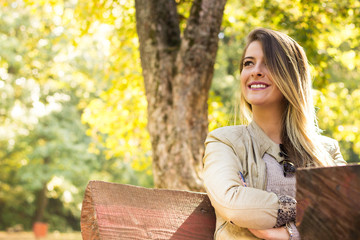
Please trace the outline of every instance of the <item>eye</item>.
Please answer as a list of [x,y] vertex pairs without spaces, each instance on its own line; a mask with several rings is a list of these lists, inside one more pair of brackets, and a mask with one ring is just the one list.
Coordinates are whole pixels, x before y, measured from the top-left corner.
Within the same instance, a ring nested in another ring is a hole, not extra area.
[[253,61],[249,60],[245,60],[243,63],[243,65],[244,67],[253,65]]

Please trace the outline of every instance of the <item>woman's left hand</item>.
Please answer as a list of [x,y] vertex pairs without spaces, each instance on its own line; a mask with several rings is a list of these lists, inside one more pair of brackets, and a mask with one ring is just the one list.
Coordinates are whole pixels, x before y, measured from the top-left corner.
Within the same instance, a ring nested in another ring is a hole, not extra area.
[[286,229],[283,227],[278,227],[280,228],[275,228],[260,230],[253,229],[249,229],[249,231],[253,233],[256,237],[267,240],[288,240],[290,236]]

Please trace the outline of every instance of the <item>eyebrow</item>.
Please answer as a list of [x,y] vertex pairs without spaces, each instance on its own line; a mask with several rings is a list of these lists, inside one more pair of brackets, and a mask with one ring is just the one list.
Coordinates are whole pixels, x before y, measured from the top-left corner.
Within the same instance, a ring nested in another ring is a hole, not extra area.
[[255,59],[255,57],[250,56],[244,57],[243,61],[244,60],[249,59]]

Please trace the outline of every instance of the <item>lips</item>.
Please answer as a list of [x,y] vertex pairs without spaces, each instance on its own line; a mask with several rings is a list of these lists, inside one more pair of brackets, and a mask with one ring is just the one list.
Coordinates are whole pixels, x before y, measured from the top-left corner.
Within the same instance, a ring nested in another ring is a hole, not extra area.
[[254,82],[250,84],[247,86],[251,89],[255,90],[260,89],[264,89],[268,87],[269,85],[265,83],[259,82]]

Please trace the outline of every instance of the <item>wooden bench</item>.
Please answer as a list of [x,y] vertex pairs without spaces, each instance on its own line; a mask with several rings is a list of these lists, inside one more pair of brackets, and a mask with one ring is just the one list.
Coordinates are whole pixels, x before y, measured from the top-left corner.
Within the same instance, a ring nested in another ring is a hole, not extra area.
[[[81,213],[81,224],[82,236],[84,240],[94,239],[98,240],[123,239],[212,239],[215,228],[215,217],[214,210],[206,194],[193,192],[158,189],[149,189],[141,187],[97,181],[90,181],[86,190]],[[299,230],[303,240],[311,239],[355,239],[360,239],[360,165],[324,168],[305,169],[297,171],[296,175],[297,181],[297,211]]]
[[215,213],[206,194],[186,191],[180,191],[160,189],[151,189],[121,184],[110,183],[98,181],[90,181],[86,189],[81,214],[81,226],[82,236],[84,240],[94,239],[98,240],[119,239],[194,239],[213,239],[215,227]]

